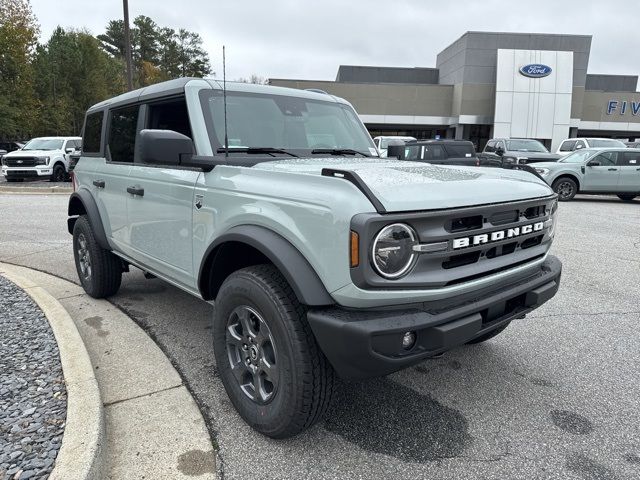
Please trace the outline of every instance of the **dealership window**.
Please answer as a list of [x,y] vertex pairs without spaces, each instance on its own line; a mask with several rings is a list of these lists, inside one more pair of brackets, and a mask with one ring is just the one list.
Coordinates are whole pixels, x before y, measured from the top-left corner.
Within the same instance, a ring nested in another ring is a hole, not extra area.
[[100,153],[101,144],[102,124],[104,115],[102,111],[87,115],[84,128],[83,143],[83,153]]
[[133,162],[134,158],[135,144],[137,129],[139,106],[131,106],[111,111],[110,114],[108,144],[108,157],[110,161],[117,162]]

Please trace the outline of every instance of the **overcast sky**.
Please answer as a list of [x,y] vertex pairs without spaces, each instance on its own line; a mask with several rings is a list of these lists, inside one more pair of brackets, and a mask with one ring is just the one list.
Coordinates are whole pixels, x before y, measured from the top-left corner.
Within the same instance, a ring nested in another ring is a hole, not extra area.
[[[227,49],[227,79],[234,79],[255,74],[268,78],[288,78],[334,80],[339,64],[386,66],[435,67],[436,54],[468,30],[584,34],[593,35],[589,73],[640,74],[640,34],[636,25],[638,0],[604,0],[596,2],[551,0],[540,0],[523,2],[490,0],[477,1],[381,0],[177,0],[129,0],[131,20],[141,14],[149,16],[161,26],[193,30],[202,36],[217,77],[222,75],[221,50],[224,43]],[[122,0],[30,0],[41,27],[41,41],[46,41],[57,25],[87,28],[94,36],[103,32],[108,20],[122,17]]]

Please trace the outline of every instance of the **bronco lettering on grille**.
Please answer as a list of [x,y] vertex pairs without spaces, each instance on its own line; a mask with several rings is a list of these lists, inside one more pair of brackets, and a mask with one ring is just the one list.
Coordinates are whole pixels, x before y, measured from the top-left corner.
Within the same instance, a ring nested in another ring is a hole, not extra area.
[[536,223],[524,226],[514,227],[508,229],[481,234],[470,237],[465,237],[453,239],[453,250],[471,246],[475,246],[488,243],[517,237],[535,232],[538,232],[544,230],[544,222],[536,222]]

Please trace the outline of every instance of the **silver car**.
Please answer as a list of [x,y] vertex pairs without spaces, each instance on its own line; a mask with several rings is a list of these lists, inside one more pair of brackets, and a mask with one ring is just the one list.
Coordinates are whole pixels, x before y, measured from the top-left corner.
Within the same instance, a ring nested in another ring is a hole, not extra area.
[[556,162],[535,163],[535,169],[545,180],[559,196],[559,200],[564,201],[571,200],[577,193],[590,194],[615,194],[624,201],[631,201],[640,194],[640,148],[608,148],[602,149],[590,148],[574,152]]

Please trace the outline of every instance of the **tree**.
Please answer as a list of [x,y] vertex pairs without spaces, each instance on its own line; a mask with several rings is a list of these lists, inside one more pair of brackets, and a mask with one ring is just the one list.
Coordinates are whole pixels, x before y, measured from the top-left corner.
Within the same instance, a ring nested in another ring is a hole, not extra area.
[[269,79],[252,73],[248,79],[243,77],[241,78],[236,79],[237,82],[255,84],[266,85],[269,83]]
[[36,91],[39,102],[38,117],[35,133],[42,135],[65,135],[78,134],[81,128],[85,112],[90,106],[100,101],[123,92],[124,86],[121,61],[111,57],[102,50],[98,40],[86,32],[73,30],[67,31],[58,26],[46,44],[38,46],[33,64],[36,75]]
[[[134,19],[131,35],[133,59],[137,74],[134,79],[135,85],[139,87],[165,80],[187,76],[202,77],[210,73],[210,65],[208,55],[202,47],[202,39],[199,34],[183,29],[175,30],[171,28],[158,26],[150,17],[140,15]],[[103,50],[116,59],[124,59],[124,23],[120,20],[111,20],[107,25],[105,33],[98,36]]]
[[0,0],[0,137],[14,138],[26,138],[33,127],[36,117],[35,100],[33,82],[33,70],[31,62],[35,51],[39,27],[28,0]]

